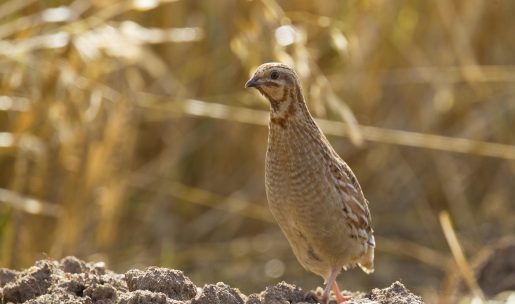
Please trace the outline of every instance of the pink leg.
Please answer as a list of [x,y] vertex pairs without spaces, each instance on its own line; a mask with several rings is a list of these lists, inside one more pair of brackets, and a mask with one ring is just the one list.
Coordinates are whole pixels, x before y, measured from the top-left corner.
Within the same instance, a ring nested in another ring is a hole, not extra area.
[[342,295],[340,290],[337,284],[336,280],[335,280],[332,286],[333,293],[334,293],[337,299],[338,304],[344,303],[352,298],[351,296],[344,296]]
[[330,275],[327,279],[326,284],[327,284],[322,297],[325,302],[328,302],[330,292],[331,288],[336,282],[336,278],[339,272],[339,270],[333,270],[330,274]]
[[337,276],[340,270],[338,269],[334,269],[330,274],[326,282],[326,287],[323,294],[321,302],[324,303],[328,303],[329,299],[329,295],[331,290],[332,289],[335,296],[338,304],[342,304],[351,299],[351,297],[349,296],[343,296],[337,284],[336,279]]

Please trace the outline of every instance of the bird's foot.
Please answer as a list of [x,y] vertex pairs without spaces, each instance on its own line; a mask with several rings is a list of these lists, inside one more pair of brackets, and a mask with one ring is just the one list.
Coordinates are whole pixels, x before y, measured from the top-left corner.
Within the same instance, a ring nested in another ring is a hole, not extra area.
[[353,298],[350,296],[343,295],[339,288],[337,283],[335,282],[337,281],[333,281],[332,285],[332,291],[337,300],[337,304],[345,303],[345,302],[350,300]]
[[351,300],[353,298],[350,296],[343,295],[340,293],[335,293],[335,296],[338,304],[341,304],[346,302],[347,301]]
[[341,304],[352,299],[352,297],[347,295],[344,295],[340,293],[331,293],[331,296],[324,296],[323,291],[323,289],[319,287],[316,291],[310,291],[306,293],[305,299],[312,299],[316,301],[321,304]]

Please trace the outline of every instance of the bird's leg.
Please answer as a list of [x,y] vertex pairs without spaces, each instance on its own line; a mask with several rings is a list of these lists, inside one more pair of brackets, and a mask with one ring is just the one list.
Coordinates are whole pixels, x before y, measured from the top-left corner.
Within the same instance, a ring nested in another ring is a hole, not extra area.
[[343,296],[341,292],[336,281],[337,280],[335,280],[332,286],[333,293],[335,294],[338,304],[343,303],[351,299],[353,297],[349,296]]
[[332,289],[335,296],[338,304],[342,304],[351,299],[351,297],[342,295],[336,281],[336,278],[340,270],[341,269],[335,269],[333,270],[332,270],[329,276],[326,281],[326,286],[323,293],[322,297],[319,301],[324,304],[329,303],[329,297],[331,289]]
[[335,269],[333,270],[332,270],[329,276],[326,281],[326,287],[323,294],[322,299],[325,303],[328,303],[329,297],[330,292],[333,285],[334,284],[336,283],[336,278],[339,272],[339,269]]

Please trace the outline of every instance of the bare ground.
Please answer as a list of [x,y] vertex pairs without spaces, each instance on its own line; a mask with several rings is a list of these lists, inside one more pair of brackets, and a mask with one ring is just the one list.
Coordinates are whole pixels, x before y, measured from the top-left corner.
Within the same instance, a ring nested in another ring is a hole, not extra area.
[[[317,303],[314,296],[314,292],[308,292],[288,283],[282,282],[274,286],[269,286],[262,292],[247,296],[243,294],[236,288],[231,287],[224,283],[208,284],[199,289],[182,271],[166,268],[150,267],[145,270],[130,270],[124,274],[118,274],[106,269],[102,263],[87,263],[74,257],[67,257],[59,261],[47,260],[37,261],[34,266],[22,271],[6,269],[0,269],[0,303],[28,303],[33,304],[54,303],[77,304],[141,304],[145,303],[159,304],[256,304]],[[390,286],[382,289],[374,289],[367,293],[348,293],[354,297],[349,303],[415,303],[423,303],[422,299],[406,289],[402,283],[396,282]]]

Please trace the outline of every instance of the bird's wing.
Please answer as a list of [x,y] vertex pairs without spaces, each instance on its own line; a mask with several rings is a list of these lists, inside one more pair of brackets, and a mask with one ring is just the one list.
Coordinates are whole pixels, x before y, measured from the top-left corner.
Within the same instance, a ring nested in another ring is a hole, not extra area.
[[331,172],[334,178],[336,188],[341,199],[342,208],[353,228],[349,230],[354,236],[367,242],[373,247],[375,244],[373,236],[373,231],[371,227],[371,215],[368,207],[368,203],[363,194],[360,186],[355,176],[347,164],[342,159],[337,159],[331,166]]

